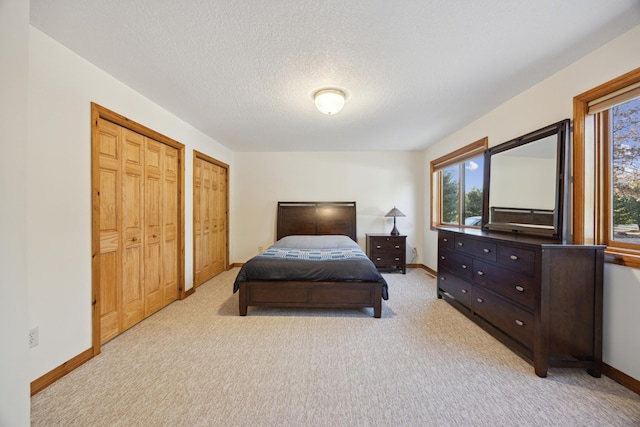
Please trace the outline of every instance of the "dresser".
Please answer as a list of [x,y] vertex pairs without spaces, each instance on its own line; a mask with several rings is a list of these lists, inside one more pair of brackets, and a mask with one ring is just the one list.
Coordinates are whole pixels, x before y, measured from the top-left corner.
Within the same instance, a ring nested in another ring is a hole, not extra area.
[[602,364],[602,318],[604,246],[567,245],[550,239],[468,229],[443,229],[438,231],[438,297],[445,300],[512,350],[529,360],[538,376],[545,378],[549,367],[568,367],[585,368],[592,376],[600,377]]
[[395,235],[376,233],[368,233],[366,236],[366,254],[372,261],[378,270],[385,271],[401,271],[404,275],[406,272],[406,235]]

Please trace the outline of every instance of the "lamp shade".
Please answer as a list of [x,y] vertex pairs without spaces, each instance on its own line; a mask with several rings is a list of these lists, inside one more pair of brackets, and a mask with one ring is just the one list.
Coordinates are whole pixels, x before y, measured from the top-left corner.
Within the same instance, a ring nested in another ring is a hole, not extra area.
[[399,210],[395,207],[393,209],[388,212],[385,216],[386,217],[405,217],[406,215],[404,214]]
[[345,93],[338,89],[324,89],[315,93],[314,98],[315,104],[318,110],[323,113],[329,115],[336,114],[343,108],[345,100]]

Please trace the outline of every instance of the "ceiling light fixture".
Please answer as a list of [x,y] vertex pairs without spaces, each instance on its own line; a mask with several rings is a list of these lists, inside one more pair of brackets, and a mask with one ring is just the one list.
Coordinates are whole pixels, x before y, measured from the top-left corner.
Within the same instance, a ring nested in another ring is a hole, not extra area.
[[345,94],[342,90],[331,88],[329,89],[324,89],[317,91],[314,95],[315,104],[318,110],[324,114],[331,115],[338,113],[343,108],[345,100]]

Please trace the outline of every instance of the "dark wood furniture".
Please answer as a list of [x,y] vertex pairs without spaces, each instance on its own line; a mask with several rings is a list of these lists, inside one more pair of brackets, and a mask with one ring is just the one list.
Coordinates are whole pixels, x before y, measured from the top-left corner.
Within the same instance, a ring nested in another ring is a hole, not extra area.
[[406,235],[395,235],[376,233],[366,233],[366,254],[380,271],[401,271],[404,275],[406,272]]
[[490,209],[490,217],[494,223],[503,223],[535,225],[546,228],[553,228],[554,224],[554,210],[532,209],[501,207],[492,207]]
[[[378,282],[327,282],[305,281],[275,281],[255,280],[241,282],[239,289],[239,311],[242,316],[246,315],[248,306],[299,307],[347,308],[373,307],[375,318],[381,318],[382,302],[382,284]],[[277,239],[290,235],[346,235],[356,242],[356,202],[278,202]]]
[[531,361],[538,376],[545,377],[549,367],[585,367],[592,376],[600,377],[602,367],[602,318],[604,246],[567,245],[549,238],[464,229],[441,229],[438,233],[438,297],[444,299],[512,350]]

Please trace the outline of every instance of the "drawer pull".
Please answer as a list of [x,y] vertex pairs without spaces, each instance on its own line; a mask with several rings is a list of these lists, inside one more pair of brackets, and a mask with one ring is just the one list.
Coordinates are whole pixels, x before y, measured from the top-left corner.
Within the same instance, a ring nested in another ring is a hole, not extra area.
[[444,243],[445,242],[448,242],[448,239],[447,238],[443,238]]
[[135,242],[139,239],[136,237],[132,237],[131,241],[132,240],[134,242]]
[[516,319],[515,322],[518,326],[524,326],[524,322],[518,319]]
[[401,246],[397,245],[396,244],[395,249],[400,249],[400,247]]
[[477,270],[477,274],[480,276],[483,276],[485,273],[483,271],[479,270],[478,272]]
[[490,253],[491,251],[492,250],[488,248],[484,248],[483,251],[485,253]]
[[465,244],[462,242],[458,242],[458,246],[462,246]]
[[444,260],[446,259],[445,256],[440,256],[441,259]]
[[516,285],[515,288],[518,292],[524,292],[524,287],[520,286],[521,285]]
[[445,276],[441,276],[440,279],[442,281],[446,280],[446,277]]
[[400,261],[400,259],[401,258],[397,257],[396,256],[395,261]]
[[516,255],[510,255],[510,259],[516,261],[514,260],[518,260],[520,258]]
[[381,261],[381,258],[379,257],[376,258],[377,261]]
[[466,265],[462,264],[461,267],[462,269],[466,269],[469,267]]
[[475,299],[478,301],[476,302],[483,303],[484,301],[484,299],[480,298]]
[[380,245],[376,245],[376,248],[379,249],[382,247]]
[[464,289],[463,289],[460,291],[464,294],[467,294],[468,292],[468,290]]

